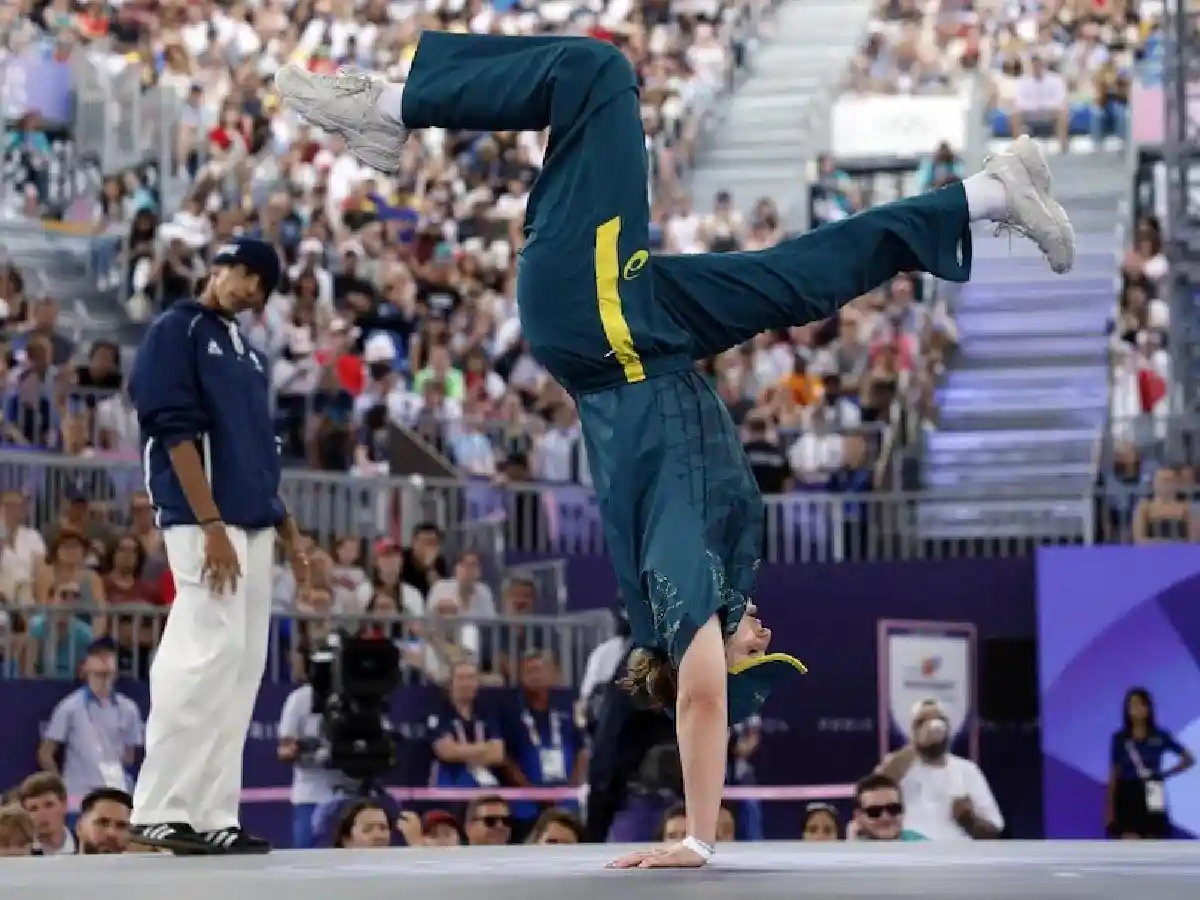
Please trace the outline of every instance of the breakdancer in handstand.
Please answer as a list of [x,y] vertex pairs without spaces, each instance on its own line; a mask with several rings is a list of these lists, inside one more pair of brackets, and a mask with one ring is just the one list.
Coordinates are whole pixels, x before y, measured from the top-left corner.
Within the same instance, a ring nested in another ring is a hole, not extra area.
[[1034,240],[1055,272],[1067,272],[1074,262],[1074,235],[1063,210],[1052,198],[1049,171],[1035,144],[1021,139],[966,182],[871,210],[758,252],[649,257],[647,163],[635,72],[615,46],[586,38],[425,33],[405,84],[390,84],[363,74],[320,76],[289,65],[275,79],[283,100],[315,125],[344,136],[352,152],[376,170],[395,172],[408,133],[427,127],[481,131],[550,130],[545,164],[529,198],[517,285],[522,332],[538,362],[571,392],[577,404],[608,547],[626,603],[635,647],[629,681],[675,712],[684,778],[689,837],[676,845],[625,855],[613,864],[622,868],[701,867],[712,857],[725,770],[728,725],[757,711],[775,680],[804,670],[791,656],[766,653],[770,635],[750,609],[762,539],[762,502],[733,424],[720,398],[693,366],[762,332],[821,320],[901,272],[926,271],[946,280],[966,281],[971,267],[971,221],[988,219]]

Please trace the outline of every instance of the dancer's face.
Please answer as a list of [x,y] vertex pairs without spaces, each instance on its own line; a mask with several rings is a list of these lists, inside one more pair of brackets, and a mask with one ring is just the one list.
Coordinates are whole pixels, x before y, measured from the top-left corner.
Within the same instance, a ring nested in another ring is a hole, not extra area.
[[752,603],[747,609],[734,635],[728,639],[726,646],[726,656],[727,668],[732,668],[752,657],[762,655],[767,651],[771,638],[771,631],[763,626],[761,621],[757,616],[757,609]]

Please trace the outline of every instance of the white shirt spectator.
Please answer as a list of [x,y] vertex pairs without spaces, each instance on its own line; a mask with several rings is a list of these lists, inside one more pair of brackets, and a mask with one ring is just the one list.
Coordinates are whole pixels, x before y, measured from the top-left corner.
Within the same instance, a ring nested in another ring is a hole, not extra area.
[[1068,94],[1066,82],[1059,74],[1046,70],[1040,77],[1029,74],[1022,75],[1017,81],[1015,98],[1017,110],[1024,113],[1058,113],[1067,102]]
[[136,412],[123,392],[100,401],[96,410],[96,427],[101,434],[107,434],[109,442],[108,450],[122,453],[140,453],[140,433]]
[[904,824],[906,828],[919,833],[932,841],[967,841],[972,839],[954,819],[952,809],[954,800],[965,798],[970,801],[975,815],[1002,831],[1004,820],[986,779],[975,762],[952,754],[947,754],[943,764],[932,765],[919,758],[912,764],[899,784],[904,805]]
[[539,439],[536,457],[537,470],[536,475],[540,480],[559,483],[572,481],[575,449],[580,440],[580,430],[578,425],[573,425],[566,428],[552,427]]
[[37,562],[46,558],[47,548],[42,536],[37,530],[25,525],[20,525],[7,535],[6,539],[0,542],[0,589],[4,589],[7,596],[12,599],[20,595],[22,591],[31,591]]
[[694,212],[690,212],[685,215],[673,215],[667,220],[664,231],[668,249],[672,252],[682,254],[696,254],[704,252],[706,248],[701,237],[702,233],[703,218]]
[[437,581],[430,589],[428,597],[428,607],[434,610],[440,603],[452,600],[460,605],[463,615],[469,617],[488,617],[497,615],[494,597],[490,587],[480,582],[475,583],[464,605],[461,587],[455,578],[448,578]]
[[841,435],[836,433],[827,433],[823,434],[810,431],[804,433],[790,448],[787,455],[789,464],[800,479],[810,483],[820,483],[825,481],[831,473],[841,466],[843,454],[843,440]]

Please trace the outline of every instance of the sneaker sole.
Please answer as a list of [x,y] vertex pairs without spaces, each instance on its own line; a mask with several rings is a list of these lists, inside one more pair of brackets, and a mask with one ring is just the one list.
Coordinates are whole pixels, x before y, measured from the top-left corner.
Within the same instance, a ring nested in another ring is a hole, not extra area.
[[165,850],[175,855],[182,856],[203,856],[214,855],[210,847],[194,840],[167,840],[151,839],[138,836],[131,836],[130,843],[136,845],[147,847],[157,850]]
[[370,167],[386,174],[393,174],[400,169],[399,153],[391,148],[372,144],[356,145],[355,140],[362,141],[361,135],[350,133],[346,127],[320,112],[320,104],[314,99],[305,99],[301,91],[289,90],[283,84],[294,79],[295,86],[309,86],[302,74],[290,73],[286,67],[276,75],[274,83],[283,103],[294,110],[310,123],[326,131],[338,134],[346,139],[348,150],[358,159]]

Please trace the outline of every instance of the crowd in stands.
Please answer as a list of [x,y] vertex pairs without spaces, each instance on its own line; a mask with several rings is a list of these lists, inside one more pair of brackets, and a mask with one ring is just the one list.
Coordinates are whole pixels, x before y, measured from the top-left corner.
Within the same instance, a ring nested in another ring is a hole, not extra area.
[[879,5],[862,49],[851,68],[848,87],[859,92],[922,95],[954,92],[971,83],[964,76],[979,73],[985,77],[986,101],[984,112],[991,137],[1002,140],[1026,132],[1066,152],[1074,138],[1090,138],[1076,147],[1095,146],[1125,139],[1134,64],[1158,45],[1163,3],[1152,0],[1047,0],[1038,3],[983,0],[968,2],[921,3],[916,0],[887,0]]
[[[613,41],[633,59],[640,76],[652,171],[653,249],[680,253],[765,248],[784,238],[787,226],[768,197],[744,212],[745,199],[719,192],[708,212],[699,212],[680,180],[703,135],[708,105],[736,79],[770,7],[759,0],[692,4],[684,11],[614,2],[598,13],[571,3],[424,11],[335,2],[258,5],[240,17],[220,4],[124,4],[113,10],[23,4],[22,39],[65,45],[140,70],[148,89],[175,92],[183,112],[169,172],[153,179],[134,171],[105,180],[86,217],[99,229],[123,231],[128,244],[127,307],[137,320],[195,291],[215,243],[240,231],[272,240],[287,263],[287,279],[263,312],[242,322],[252,342],[272,359],[279,431],[287,460],[310,468],[369,475],[390,471],[392,426],[410,428],[463,473],[486,478],[589,485],[574,404],[529,355],[517,325],[513,281],[525,198],[544,151],[544,135],[424,133],[407,145],[401,171],[392,179],[364,170],[343,147],[279,108],[268,85],[280,63],[298,58],[319,71],[354,64],[403,78],[422,28],[582,33]],[[762,479],[764,486],[869,490],[890,484],[892,432],[901,409],[929,410],[941,338],[954,330],[944,308],[920,305],[921,283],[904,276],[824,326],[765,336],[706,365],[750,442],[774,445],[787,467]],[[103,342],[76,349],[54,326],[57,302],[15,266],[0,273],[0,297],[7,305],[8,445],[90,455],[137,452],[133,413],[120,392],[124,348]],[[52,144],[35,116],[14,122],[9,143],[25,161],[41,158]],[[180,209],[165,206],[172,178],[188,189]],[[53,344],[45,362],[40,336]]]
[[[302,680],[309,651],[321,645],[339,620],[366,635],[389,638],[401,648],[405,682],[444,683],[452,666],[468,658],[477,661],[485,685],[511,684],[516,675],[515,661],[532,652],[546,654],[555,685],[575,675],[601,632],[537,618],[539,582],[517,569],[489,585],[478,553],[468,549],[450,557],[441,529],[431,523],[417,523],[407,546],[385,536],[368,545],[361,537],[336,537],[320,543],[309,537],[315,565],[312,584],[298,586],[285,560],[278,564],[271,601],[277,619],[273,637],[275,668],[268,676],[274,681]],[[144,678],[175,591],[148,495],[140,491],[119,498],[104,472],[89,481],[70,482],[52,496],[62,505],[53,510],[45,498],[8,485],[0,494],[0,672],[9,677],[71,678],[78,672],[87,647],[100,638],[112,642],[122,675]]]
[[1103,540],[1145,543],[1200,541],[1200,507],[1198,503],[1195,434],[1177,415],[1180,388],[1172,374],[1172,359],[1169,347],[1171,283],[1161,224],[1152,214],[1138,220],[1120,268],[1120,292],[1109,325],[1111,396],[1110,421],[1107,438],[1112,453],[1102,467],[1098,525]]
[[[1126,138],[1134,66],[1159,43],[1163,3],[1144,0],[1115,0],[1103,3],[1058,0],[1037,4],[1002,3],[990,23],[990,58],[986,62],[990,80],[988,120],[992,136],[1001,139],[1026,132],[1064,151],[1119,142]],[[1072,141],[1076,138],[1090,138],[1085,142]]]

